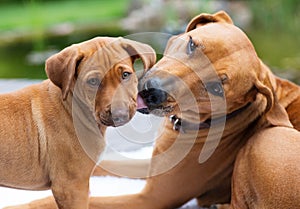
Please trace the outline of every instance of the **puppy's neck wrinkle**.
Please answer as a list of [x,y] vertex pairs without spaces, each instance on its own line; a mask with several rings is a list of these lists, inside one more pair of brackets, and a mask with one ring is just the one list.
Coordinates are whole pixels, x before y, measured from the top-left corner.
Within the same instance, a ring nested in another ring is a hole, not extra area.
[[74,95],[68,95],[67,101],[64,101],[65,105],[69,106],[71,111],[69,113],[73,121],[75,133],[78,139],[81,146],[85,152],[94,162],[98,162],[99,157],[105,146],[105,142],[104,138],[106,127],[100,126],[95,120],[92,112],[88,106],[77,97],[73,94]]
[[103,135],[105,135],[104,134],[105,128],[98,124],[95,119],[90,107],[89,107],[77,97],[74,94],[73,97],[71,101],[72,111],[72,115],[73,121],[74,123],[79,122],[83,124],[87,130],[95,132],[96,131],[98,135],[99,127],[101,131]]

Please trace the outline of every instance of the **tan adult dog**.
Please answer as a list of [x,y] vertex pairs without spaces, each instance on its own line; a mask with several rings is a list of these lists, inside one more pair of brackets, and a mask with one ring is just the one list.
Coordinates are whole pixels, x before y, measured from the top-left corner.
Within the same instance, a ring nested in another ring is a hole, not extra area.
[[104,137],[106,126],[119,126],[128,122],[134,114],[136,109],[137,87],[138,81],[134,71],[133,64],[135,58],[141,58],[146,69],[150,68],[155,62],[155,53],[150,46],[123,38],[98,37],[91,40],[70,46],[49,58],[46,63],[46,71],[49,79],[39,84],[31,86],[16,92],[0,96],[0,112],[1,116],[0,133],[0,185],[9,187],[33,190],[41,190],[51,188],[59,209],[81,209],[88,208],[89,178],[95,166],[95,163],[105,146]]
[[[251,43],[244,33],[234,26],[229,16],[222,11],[213,15],[207,14],[201,14],[193,19],[188,25],[185,33],[171,39],[168,44],[163,58],[145,76],[141,86],[141,94],[146,104],[139,107],[146,107],[153,113],[166,116],[165,125],[155,145],[154,158],[160,156],[157,160],[153,159],[145,188],[137,194],[114,197],[91,197],[89,208],[110,209],[120,208],[125,209],[170,209],[178,207],[193,198],[197,198],[199,206],[209,206],[213,204],[229,203],[232,198],[232,208],[300,208],[299,195],[299,148],[300,142],[299,133],[291,127],[285,108],[294,127],[300,129],[299,107],[300,103],[300,88],[291,82],[275,77],[257,56]],[[50,197],[19,207],[23,208],[53,208],[53,201]],[[171,165],[167,172],[158,172]],[[233,194],[231,199],[231,183],[233,187]],[[237,158],[235,172],[233,166]],[[198,156],[202,156],[200,164]],[[217,142],[218,146],[214,147]]]
[[[107,209],[118,208],[140,208],[159,209],[176,208],[192,198],[197,198],[199,205],[204,206],[220,203],[229,203],[231,182],[233,172],[233,179],[232,208],[300,208],[300,168],[299,164],[300,136],[299,132],[292,128],[284,107],[289,111],[291,121],[300,129],[299,113],[295,114],[299,110],[300,94],[300,88],[294,84],[275,77],[257,56],[252,44],[243,32],[233,25],[229,16],[222,11],[214,15],[203,14],[193,19],[187,27],[186,33],[170,40],[165,51],[164,57],[144,76],[141,94],[149,110],[156,114],[172,115],[173,125],[166,119],[165,127],[155,144],[154,157],[166,151],[168,155],[161,159],[162,163],[153,160],[151,167],[150,174],[174,162],[174,158],[188,148],[193,141],[195,131],[197,136],[191,149],[181,161],[168,171],[156,176],[148,177],[146,185],[142,192],[138,194],[107,198],[93,198],[90,202],[90,208],[103,208]],[[210,157],[201,163],[198,162],[200,152],[210,153],[214,142],[219,133],[222,137],[219,144]],[[224,98],[226,102],[226,123],[223,131],[219,120]],[[193,100],[188,97],[190,90],[198,106],[195,113],[192,106]],[[238,152],[239,156],[234,172],[233,167]],[[204,147],[206,140],[210,140],[208,146]]]

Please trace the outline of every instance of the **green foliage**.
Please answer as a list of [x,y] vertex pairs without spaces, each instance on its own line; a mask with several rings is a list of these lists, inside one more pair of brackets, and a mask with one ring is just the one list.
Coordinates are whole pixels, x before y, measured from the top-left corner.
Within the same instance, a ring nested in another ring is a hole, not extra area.
[[[116,36],[125,35],[118,24],[120,19],[125,16],[131,0],[22,0],[0,0],[0,72],[0,77],[29,77],[36,78],[45,77],[43,64],[37,66],[28,63],[27,56],[34,51],[41,51],[55,49],[59,50],[71,44],[91,38],[98,35]],[[270,66],[276,68],[285,70],[289,69],[300,70],[300,38],[299,34],[300,30],[300,0],[248,0],[247,2],[254,20],[250,24],[250,28],[245,29],[247,34],[254,44],[259,56]],[[68,25],[64,29],[71,25],[76,29],[64,36],[54,36],[51,34],[54,27],[58,32],[62,29],[56,27],[64,24]],[[212,12],[211,4],[211,0],[193,0],[196,1],[201,1],[201,8],[194,8],[195,15],[202,12]],[[170,22],[169,26],[173,24],[177,24],[179,14],[174,10],[165,10],[165,16]],[[141,1],[150,3],[150,0],[136,0]],[[182,5],[186,2],[182,0]]]
[[[247,33],[253,42],[257,51],[259,56],[270,66],[275,70],[275,69],[282,72],[287,71],[296,72],[300,70],[299,59],[300,61],[300,52],[299,48],[300,44],[300,38],[299,34],[300,30],[300,0],[253,0],[248,2],[253,15],[253,21],[250,29],[247,30]],[[298,77],[296,75],[289,77]],[[298,79],[297,82],[300,82]]]
[[252,27],[257,27],[272,31],[287,30],[291,32],[298,32],[300,28],[300,12],[299,14],[300,6],[300,1],[298,0],[254,0],[248,2],[253,12],[254,18]]
[[128,1],[121,0],[107,1],[103,0],[81,1],[43,1],[33,0],[29,1],[27,0],[22,3],[5,5],[0,7],[0,18],[5,21],[0,21],[0,30],[20,29],[37,30],[44,29],[52,25],[64,22],[82,23],[89,22],[94,22],[105,21],[119,18],[124,15]]
[[[47,0],[49,1],[35,0],[11,1],[0,0],[0,37],[0,78],[45,78],[44,65],[42,61],[40,64],[33,64],[28,61],[28,56],[34,52],[39,52],[43,53],[46,50],[53,49],[60,50],[68,45],[100,35],[120,35],[121,30],[117,23],[119,19],[125,15],[129,0],[116,0],[112,1],[102,0],[88,0],[84,1],[76,0]],[[72,27],[67,34],[58,34],[64,30],[68,30],[68,27]],[[58,33],[55,37],[53,33]],[[64,26],[56,28],[60,25]]]

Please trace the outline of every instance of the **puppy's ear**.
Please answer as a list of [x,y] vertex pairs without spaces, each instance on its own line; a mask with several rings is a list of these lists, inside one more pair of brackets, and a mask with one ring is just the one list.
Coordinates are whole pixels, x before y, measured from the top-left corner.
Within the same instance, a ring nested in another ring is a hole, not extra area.
[[144,70],[143,73],[144,73],[148,70],[155,64],[156,60],[156,54],[153,48],[150,46],[146,44],[141,43],[127,39],[120,38],[122,47],[126,50],[129,56],[131,57],[133,63],[136,59],[141,58],[142,61],[144,66]]
[[279,103],[275,92],[272,86],[269,77],[265,78],[263,82],[258,79],[256,79],[255,85],[259,93],[260,93],[266,97],[267,101],[267,105],[264,113],[266,118],[269,123],[275,126],[280,126],[293,127],[289,120],[288,114],[287,113],[284,107]]
[[188,24],[185,32],[188,32],[200,26],[210,23],[217,22],[224,23],[233,24],[233,22],[229,15],[225,12],[223,11],[219,11],[218,13],[212,14],[203,13],[193,18]]
[[57,86],[62,89],[62,94],[63,100],[65,100],[70,90],[74,84],[75,80],[75,74],[78,66],[81,60],[83,59],[84,55],[76,45],[71,46],[64,49],[60,52],[52,56],[46,60],[46,73],[49,79]]

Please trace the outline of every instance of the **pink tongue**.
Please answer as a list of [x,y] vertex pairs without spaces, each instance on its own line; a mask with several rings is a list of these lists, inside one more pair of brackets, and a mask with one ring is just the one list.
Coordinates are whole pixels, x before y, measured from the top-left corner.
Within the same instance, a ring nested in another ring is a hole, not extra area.
[[137,109],[139,109],[148,108],[144,102],[140,95],[138,95],[137,100]]

